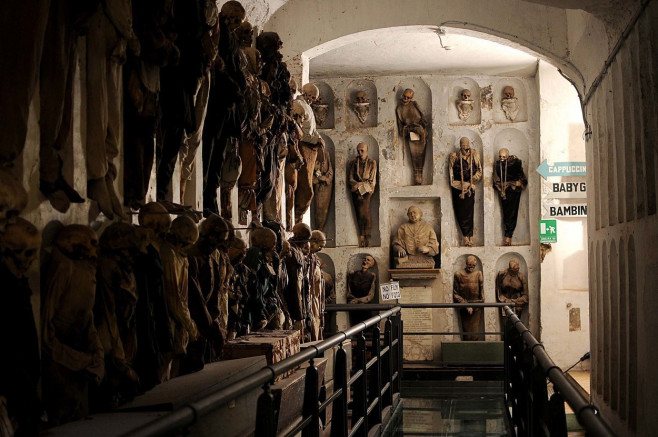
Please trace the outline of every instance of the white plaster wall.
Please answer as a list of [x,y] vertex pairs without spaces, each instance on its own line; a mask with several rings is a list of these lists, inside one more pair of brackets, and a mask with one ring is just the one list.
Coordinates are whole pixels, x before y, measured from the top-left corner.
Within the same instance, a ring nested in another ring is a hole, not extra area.
[[[558,366],[565,368],[576,362],[589,348],[589,312],[587,226],[586,218],[557,219],[558,242],[554,244],[541,265],[541,336],[547,350]],[[585,161],[584,127],[581,108],[576,91],[559,73],[556,68],[540,60],[537,78],[540,95],[540,152],[542,162],[545,158],[550,163],[561,161]],[[572,308],[580,308],[581,326],[580,330],[570,331],[569,322],[569,313]],[[549,178],[548,182],[560,181],[560,178]],[[589,368],[589,361],[586,361],[581,368]],[[583,180],[583,178],[562,178],[566,180]],[[572,200],[561,199],[559,203],[567,203]],[[587,199],[576,199],[583,204]],[[545,198],[541,202],[551,202]]]

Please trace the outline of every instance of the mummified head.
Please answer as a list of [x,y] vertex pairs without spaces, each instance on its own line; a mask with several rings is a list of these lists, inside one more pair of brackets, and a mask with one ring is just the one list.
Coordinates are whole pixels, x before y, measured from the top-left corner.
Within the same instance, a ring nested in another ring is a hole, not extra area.
[[222,23],[227,26],[231,30],[235,31],[246,18],[246,12],[244,8],[240,2],[231,0],[224,4],[221,8],[220,12],[219,17]]
[[95,261],[98,255],[99,243],[97,235],[90,227],[79,224],[70,224],[61,229],[56,238],[55,243],[61,252],[65,254],[68,258],[76,260],[84,260]]
[[320,98],[320,93],[318,87],[312,83],[308,83],[302,86],[302,94],[304,99],[309,105],[316,101]]
[[198,238],[199,234],[196,224],[189,216],[180,216],[173,220],[167,239],[170,243],[182,249],[186,249],[195,243]]
[[140,225],[153,230],[158,235],[162,237],[168,232],[172,222],[169,214],[166,208],[158,202],[151,202],[144,205],[139,211],[138,220]]
[[18,216],[14,222],[7,225],[4,232],[0,233],[0,258],[11,274],[18,278],[23,277],[37,257],[40,243],[40,236],[36,227],[28,221]]

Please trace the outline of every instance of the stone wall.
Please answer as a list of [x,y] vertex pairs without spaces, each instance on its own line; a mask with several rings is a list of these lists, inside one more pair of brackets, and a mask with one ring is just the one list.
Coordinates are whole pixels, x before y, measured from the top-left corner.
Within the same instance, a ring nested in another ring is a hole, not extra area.
[[586,105],[587,117],[591,124],[591,136],[587,143],[588,185],[592,187],[588,197],[589,265],[591,329],[592,355],[592,399],[601,409],[604,417],[612,418],[612,424],[619,435],[652,435],[655,431],[654,411],[658,405],[658,380],[654,366],[658,358],[658,351],[655,346],[655,334],[658,330],[658,320],[655,313],[658,308],[658,257],[657,178],[658,115],[655,102],[658,97],[658,33],[654,25],[658,19],[658,4],[650,2],[636,23],[632,24],[627,39],[621,41],[621,48],[610,64]]
[[[520,258],[522,270],[529,278],[531,316],[530,325],[537,333],[539,325],[539,245],[536,237],[539,214],[539,176],[534,170],[539,164],[539,120],[537,84],[535,78],[483,76],[426,75],[422,76],[390,76],[359,78],[321,78],[321,90],[330,87],[331,93],[321,97],[331,104],[330,112],[336,117],[331,122],[334,128],[321,130],[323,136],[331,139],[335,169],[334,208],[327,225],[328,237],[335,240],[335,247],[328,247],[323,252],[332,259],[335,268],[338,303],[345,301],[347,271],[356,267],[350,265],[351,260],[367,253],[376,258],[379,283],[389,282],[390,254],[391,242],[400,224],[407,222],[406,211],[410,205],[418,205],[424,213],[423,219],[432,225],[440,241],[441,272],[435,280],[401,280],[402,294],[424,287],[431,287],[429,302],[452,302],[452,284],[454,271],[464,268],[465,255],[474,254],[479,260],[484,273],[485,302],[495,302],[495,277],[497,272],[505,267],[512,256]],[[458,151],[461,136],[470,138],[472,148],[478,150],[482,158],[483,178],[476,191],[474,247],[463,247],[461,234],[454,216],[449,185],[448,158],[450,153]],[[499,197],[492,185],[493,164],[502,146],[521,159],[530,184],[522,195],[519,217],[512,248],[503,246],[503,231]],[[359,248],[358,229],[347,180],[347,164],[356,154],[356,146],[361,140],[369,144],[369,156],[378,161],[378,182],[371,206],[373,229],[370,248]],[[397,131],[395,109],[405,88],[415,89],[414,97],[429,124],[428,141],[422,185],[414,185],[409,148],[403,142]],[[513,85],[523,107],[514,123],[506,119],[499,104],[502,88],[508,84]],[[459,331],[458,319],[455,310],[434,310],[433,331]],[[465,122],[458,118],[455,102],[465,86],[469,86],[476,101],[475,110]],[[365,90],[371,103],[370,114],[362,126],[352,108],[353,97],[357,90]],[[499,330],[498,311],[488,308],[485,315],[485,329],[490,332]],[[492,88],[493,102],[479,103],[480,89]],[[440,359],[440,341],[453,341],[459,338],[444,336],[434,344],[434,359]],[[487,336],[494,341],[498,336]]]

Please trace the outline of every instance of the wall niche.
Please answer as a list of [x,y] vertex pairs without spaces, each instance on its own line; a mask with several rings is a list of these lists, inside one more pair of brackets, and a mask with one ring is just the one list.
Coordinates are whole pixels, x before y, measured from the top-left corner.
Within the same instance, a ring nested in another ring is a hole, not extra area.
[[447,104],[449,125],[478,125],[481,121],[480,92],[480,88],[476,81],[470,78],[461,78],[453,82],[449,90],[449,100]]
[[[329,159],[333,175],[329,184],[315,184],[316,179],[314,176],[314,195],[310,209],[311,215],[311,228],[323,231],[327,237],[327,247],[336,247],[336,243],[335,239],[336,233],[336,229],[335,186],[336,177],[335,172],[335,148],[333,140],[328,136],[324,134],[320,134],[325,143],[326,154]],[[320,155],[316,161],[316,172],[321,169],[326,169],[325,164],[320,162]]]
[[[450,163],[450,154],[453,152],[459,155],[460,149],[460,141],[463,136],[470,140],[470,148],[479,154],[483,172],[483,176],[481,180],[475,184],[475,201],[473,217],[473,236],[472,240],[473,246],[484,246],[484,173],[487,168],[483,154],[483,144],[479,134],[474,131],[467,129],[460,129],[454,137],[452,136],[447,137],[445,143],[454,145],[446,155],[445,167],[447,172],[447,182],[450,186],[450,176],[451,172]],[[447,204],[452,211],[451,213],[454,221],[454,231],[452,234],[451,245],[455,247],[463,246],[463,236],[455,214],[452,196],[452,188],[450,188],[450,199]],[[461,175],[457,174],[455,180],[459,180]]]
[[393,241],[397,236],[397,232],[400,226],[404,223],[408,223],[407,209],[413,205],[419,207],[422,212],[422,221],[430,224],[436,234],[439,245],[439,253],[434,257],[435,263],[434,268],[441,268],[441,220],[442,216],[441,211],[441,199],[437,197],[425,197],[421,198],[401,197],[399,198],[391,198],[390,202],[389,215],[390,230],[391,232],[389,244],[391,248],[390,261],[390,267],[394,269],[392,247]]
[[345,93],[345,97],[346,125],[348,129],[357,129],[377,126],[378,120],[378,99],[376,86],[372,80],[359,79],[351,82],[347,87]]
[[[492,152],[493,172],[496,172],[496,163],[498,159],[500,149],[505,148],[509,150],[509,156],[513,155],[522,161],[523,168],[526,178],[529,176],[528,170],[529,148],[529,143],[524,133],[514,128],[508,128],[499,132],[494,139],[494,144]],[[529,193],[527,186],[521,194],[516,227],[513,234],[512,245],[530,245],[529,205]],[[494,219],[495,223],[494,234],[494,244],[498,246],[504,246],[504,231],[503,216],[500,192],[494,188],[495,199],[494,206]],[[501,180],[505,178],[504,170],[505,166],[501,166],[502,170]]]
[[395,90],[396,112],[393,116],[397,123],[397,109],[401,102],[403,94],[406,89],[411,89],[414,93],[413,100],[422,114],[425,122],[426,144],[424,155],[420,156],[424,161],[422,167],[422,180],[419,184],[415,176],[414,165],[414,157],[415,153],[411,152],[409,139],[404,139],[398,122],[396,129],[396,134],[402,151],[403,163],[401,180],[403,185],[431,185],[433,181],[433,158],[432,135],[432,91],[426,82],[420,78],[406,78],[399,83]]
[[313,104],[312,106],[316,119],[316,124],[318,129],[333,129],[335,126],[335,98],[334,93],[330,86],[324,82],[319,81],[317,82],[313,82],[318,88],[320,92],[320,101]]
[[[506,78],[498,81],[493,87],[493,118],[496,123],[505,123],[524,122],[528,120],[528,110],[527,103],[528,101],[526,88],[522,81],[516,78]],[[509,94],[507,90],[510,86],[513,90],[513,98],[506,98],[505,94]]]
[[[368,157],[377,162],[377,173],[376,186],[370,200],[370,212],[371,226],[370,237],[368,246],[373,247],[381,246],[380,222],[379,213],[381,184],[379,158],[379,146],[377,141],[369,135],[351,137],[346,148],[347,152],[346,163],[344,170],[346,177],[345,182],[346,198],[350,205],[349,212],[344,219],[345,221],[343,226],[337,226],[341,233],[345,230],[345,237],[340,240],[347,241],[346,245],[353,245],[358,246],[360,242],[359,224],[358,218],[352,197],[351,187],[349,181],[350,162],[357,157],[357,145],[362,142],[368,144]],[[338,216],[336,220],[341,220]]]

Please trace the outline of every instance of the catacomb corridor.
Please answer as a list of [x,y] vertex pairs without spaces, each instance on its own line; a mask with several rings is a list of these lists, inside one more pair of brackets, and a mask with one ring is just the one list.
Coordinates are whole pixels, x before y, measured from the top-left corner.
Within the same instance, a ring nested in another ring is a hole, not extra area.
[[656,200],[658,53],[655,0],[358,0],[130,1],[7,0],[0,9],[0,261],[0,436],[303,435],[653,435],[658,386],[654,370],[658,272]]

